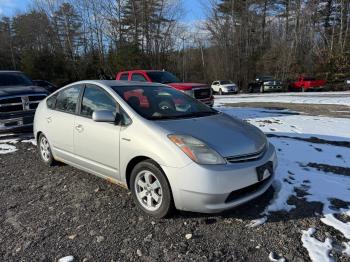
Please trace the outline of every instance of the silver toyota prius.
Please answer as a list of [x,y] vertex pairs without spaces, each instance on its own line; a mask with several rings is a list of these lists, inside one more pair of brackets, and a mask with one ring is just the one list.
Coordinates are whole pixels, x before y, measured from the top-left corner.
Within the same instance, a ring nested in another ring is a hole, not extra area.
[[138,207],[151,216],[164,217],[174,209],[208,213],[215,213],[237,206],[261,195],[269,188],[273,180],[277,162],[275,149],[267,140],[265,135],[256,127],[211,108],[189,96],[166,85],[151,83],[116,81],[81,81],[66,86],[55,92],[40,103],[36,111],[34,122],[34,132],[42,161],[48,165],[52,165],[57,161],[63,162],[90,173],[101,177],[130,189]]

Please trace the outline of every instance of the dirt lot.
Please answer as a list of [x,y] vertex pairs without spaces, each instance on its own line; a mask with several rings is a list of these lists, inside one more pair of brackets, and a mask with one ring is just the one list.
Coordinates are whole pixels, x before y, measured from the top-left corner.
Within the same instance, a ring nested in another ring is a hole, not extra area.
[[[252,221],[261,217],[261,213],[272,198],[274,192],[272,188],[260,198],[231,211],[222,214],[208,215],[178,212],[171,218],[158,220],[147,217],[137,210],[128,191],[99,178],[63,164],[48,168],[41,163],[35,147],[28,143],[16,143],[18,151],[0,156],[0,261],[53,261],[65,256],[72,255],[78,261],[269,261],[269,253],[274,252],[275,259],[282,255],[287,261],[309,261],[309,256],[301,241],[301,230],[306,230],[310,227],[317,227],[316,237],[322,241],[331,235],[333,242],[332,254],[336,261],[350,261],[349,257],[343,256],[341,243],[346,240],[339,232],[323,224],[320,220],[322,206],[319,202],[309,203],[299,198],[292,197],[288,200],[297,207],[290,212],[277,212],[269,216],[266,223],[257,227],[249,227]],[[301,196],[306,193],[299,188],[294,189]],[[345,206],[348,204],[335,201],[335,205]],[[186,234],[193,234],[190,239],[186,239]],[[310,107],[304,106],[303,111]],[[290,105],[296,110],[296,105]],[[270,107],[275,105],[264,105]]]

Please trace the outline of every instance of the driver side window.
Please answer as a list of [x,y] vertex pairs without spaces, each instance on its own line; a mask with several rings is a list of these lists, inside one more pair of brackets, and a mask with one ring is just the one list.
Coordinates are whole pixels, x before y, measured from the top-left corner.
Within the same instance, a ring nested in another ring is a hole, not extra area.
[[84,91],[83,98],[82,96],[81,110],[80,115],[84,116],[85,117],[92,118],[92,115],[94,111],[105,110],[116,112],[117,108],[117,105],[115,100],[108,94],[99,88],[95,86],[91,85],[87,85]]

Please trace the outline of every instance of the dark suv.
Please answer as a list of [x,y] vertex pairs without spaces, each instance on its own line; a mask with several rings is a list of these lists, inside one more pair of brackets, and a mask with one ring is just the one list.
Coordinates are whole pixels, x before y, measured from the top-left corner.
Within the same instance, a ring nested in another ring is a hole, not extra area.
[[35,86],[31,80],[24,74],[18,71],[0,71],[0,133],[11,131],[28,131],[32,129],[34,114],[37,107],[38,103],[48,95],[48,91],[41,87]]
[[258,92],[262,93],[265,92],[274,92],[283,91],[283,82],[275,79],[271,76],[257,76],[254,82],[249,83],[248,87],[248,91],[251,93]]

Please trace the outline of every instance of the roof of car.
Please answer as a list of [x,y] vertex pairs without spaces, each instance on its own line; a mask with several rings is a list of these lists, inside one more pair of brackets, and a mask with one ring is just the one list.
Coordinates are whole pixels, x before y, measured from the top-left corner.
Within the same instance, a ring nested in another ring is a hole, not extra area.
[[136,72],[167,72],[163,70],[149,70],[137,69],[135,70],[129,70],[118,72],[121,73]]
[[157,83],[152,82],[146,82],[132,81],[114,80],[84,80],[82,81],[77,82],[74,84],[84,83],[89,84],[100,84],[112,87],[117,86],[165,86],[165,85]]

